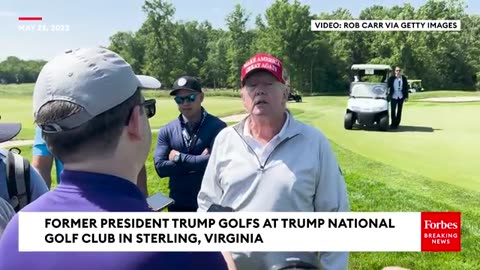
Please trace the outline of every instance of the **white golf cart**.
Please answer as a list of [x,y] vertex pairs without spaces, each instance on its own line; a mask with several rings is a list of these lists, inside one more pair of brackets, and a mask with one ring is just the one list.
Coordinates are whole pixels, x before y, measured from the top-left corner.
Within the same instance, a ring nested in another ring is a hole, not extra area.
[[354,78],[350,85],[350,92],[344,122],[345,129],[352,129],[355,124],[365,127],[370,127],[376,125],[379,130],[384,131],[388,130],[389,123],[388,100],[387,102],[388,88],[387,81],[392,70],[390,66],[379,64],[354,64],[351,68]]

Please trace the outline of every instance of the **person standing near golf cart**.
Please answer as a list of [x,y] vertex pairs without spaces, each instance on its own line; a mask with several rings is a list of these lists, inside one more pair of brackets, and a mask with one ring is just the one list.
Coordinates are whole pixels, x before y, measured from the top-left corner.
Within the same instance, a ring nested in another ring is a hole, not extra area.
[[220,131],[227,126],[225,122],[210,114],[203,108],[202,104],[204,97],[200,83],[196,78],[189,76],[182,76],[174,82],[173,90],[169,93],[173,97],[181,114],[174,120],[169,123],[159,131],[157,144],[154,154],[154,162],[157,173],[161,177],[169,177],[170,196],[176,202],[168,208],[170,212],[196,212],[198,207],[197,202],[197,197],[203,176],[213,145],[215,138]]
[[[199,212],[208,211],[213,204],[231,208],[235,211],[270,212],[276,211],[287,212],[349,212],[349,202],[345,182],[338,163],[327,139],[318,129],[296,120],[286,107],[288,99],[288,90],[285,84],[281,60],[267,54],[257,54],[246,62],[241,68],[241,94],[244,106],[249,115],[238,124],[224,129],[217,136],[206,170],[198,197]],[[348,253],[338,252],[321,252],[319,258],[315,252],[286,253],[266,252],[233,252],[237,270],[260,270],[269,269],[275,264],[292,256],[325,270],[345,270],[348,266]]]
[[397,66],[395,69],[395,75],[390,77],[388,81],[389,94],[389,98],[391,106],[391,123],[390,128],[397,129],[400,124],[403,108],[403,103],[408,101],[409,93],[408,88],[408,82],[406,77],[401,74],[401,68]]

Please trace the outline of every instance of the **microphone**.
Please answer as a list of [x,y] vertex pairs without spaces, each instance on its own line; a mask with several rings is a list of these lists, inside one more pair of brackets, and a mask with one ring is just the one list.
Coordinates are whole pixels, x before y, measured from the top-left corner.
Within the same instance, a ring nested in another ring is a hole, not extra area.
[[216,204],[212,204],[207,211],[208,212],[235,212],[235,210],[233,208],[220,205]]

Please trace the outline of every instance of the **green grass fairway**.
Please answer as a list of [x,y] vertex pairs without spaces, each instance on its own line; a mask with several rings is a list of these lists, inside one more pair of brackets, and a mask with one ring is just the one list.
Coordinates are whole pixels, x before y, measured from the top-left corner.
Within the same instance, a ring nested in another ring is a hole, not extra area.
[[406,126],[397,131],[385,132],[358,130],[347,131],[343,127],[343,118],[347,101],[347,97],[323,97],[305,98],[304,104],[292,103],[289,108],[301,108],[304,112],[296,117],[321,129],[333,143],[334,148],[346,178],[353,211],[462,211],[462,253],[352,253],[350,269],[380,269],[387,265],[398,265],[412,269],[477,269],[480,264],[480,228],[478,224],[480,220],[480,167],[478,163],[480,156],[480,126],[476,125],[480,111],[480,102],[447,104],[419,102],[414,100],[430,97],[479,95],[479,93],[441,91],[436,93],[422,93],[411,96],[410,102],[405,105],[402,124]]
[[[347,184],[352,211],[383,212],[462,211],[462,252],[450,253],[393,252],[387,253],[351,253],[349,269],[381,269],[386,266],[397,265],[414,270],[451,269],[474,270],[480,267],[480,167],[477,162],[480,158],[480,128],[478,118],[480,114],[480,102],[455,104],[416,102],[415,100],[428,97],[470,95],[479,95],[474,92],[427,92],[412,95],[405,107],[402,123],[405,127],[397,131],[385,132],[358,130],[343,130],[343,117],[348,98],[331,96],[317,97],[304,97],[304,103],[290,103],[289,106],[296,117],[322,130],[332,142],[332,146],[342,168]],[[31,138],[34,132],[28,128],[32,121],[31,114],[31,101],[26,94],[6,97],[3,93],[0,97],[0,113],[3,121],[21,120],[27,130],[22,132],[23,138]],[[212,113],[225,115],[242,111],[240,100],[235,98],[207,97],[205,107]],[[153,154],[157,133],[154,133],[151,152],[146,164],[148,176],[148,185],[149,193],[161,192],[169,194],[167,178],[160,179],[157,175],[153,163]],[[152,121],[152,125],[157,127],[174,118],[178,114],[172,99],[158,98],[158,113]],[[24,156],[31,159],[31,147],[20,147]]]
[[480,127],[478,117],[480,113],[480,102],[464,103],[450,103],[446,104],[419,102],[410,101],[405,104],[402,119],[402,126],[398,130],[386,132],[359,130],[345,130],[342,125],[347,101],[346,97],[316,97],[306,99],[305,104],[292,104],[291,107],[302,108],[306,111],[300,118],[308,121],[321,129],[330,139],[343,146],[370,159],[385,163],[404,170],[437,180],[480,191],[480,167],[477,162],[480,158]]
[[0,121],[5,122],[20,122],[22,125],[22,129],[15,139],[33,139],[35,131],[33,121],[33,106],[31,97],[23,96],[12,96],[0,95],[0,114],[1,118]]
[[19,96],[26,96],[31,97],[33,90],[34,86],[33,82],[28,84],[8,84],[6,85],[0,84],[0,97],[4,97],[6,96],[10,97]]
[[350,253],[350,269],[381,269],[388,265],[402,266],[414,270],[429,270],[433,269],[452,270],[460,269],[465,270],[479,269],[480,261],[480,222],[480,193],[448,184],[442,184],[435,180],[366,158],[333,143],[333,148],[343,169],[347,184],[352,211],[379,212],[410,212],[433,211],[462,211],[462,251],[457,253],[388,252],[366,253],[360,252]]
[[480,96],[480,91],[462,91],[454,90],[450,91],[446,90],[441,90],[443,91],[429,91],[414,93],[410,94],[410,100],[426,99],[424,98],[440,97],[469,96]]

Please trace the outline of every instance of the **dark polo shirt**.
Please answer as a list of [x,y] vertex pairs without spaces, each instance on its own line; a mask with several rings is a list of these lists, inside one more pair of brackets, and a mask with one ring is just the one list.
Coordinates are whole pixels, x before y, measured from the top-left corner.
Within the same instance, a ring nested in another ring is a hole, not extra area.
[[[210,253],[206,252],[18,252],[18,215],[16,215],[9,224],[0,241],[0,270],[60,270],[73,269],[102,270],[165,269],[228,269],[221,253],[214,252]],[[53,191],[49,191],[21,211],[36,212],[151,212],[144,196],[136,186],[128,180],[109,175],[65,170],[61,175],[62,181]]]

